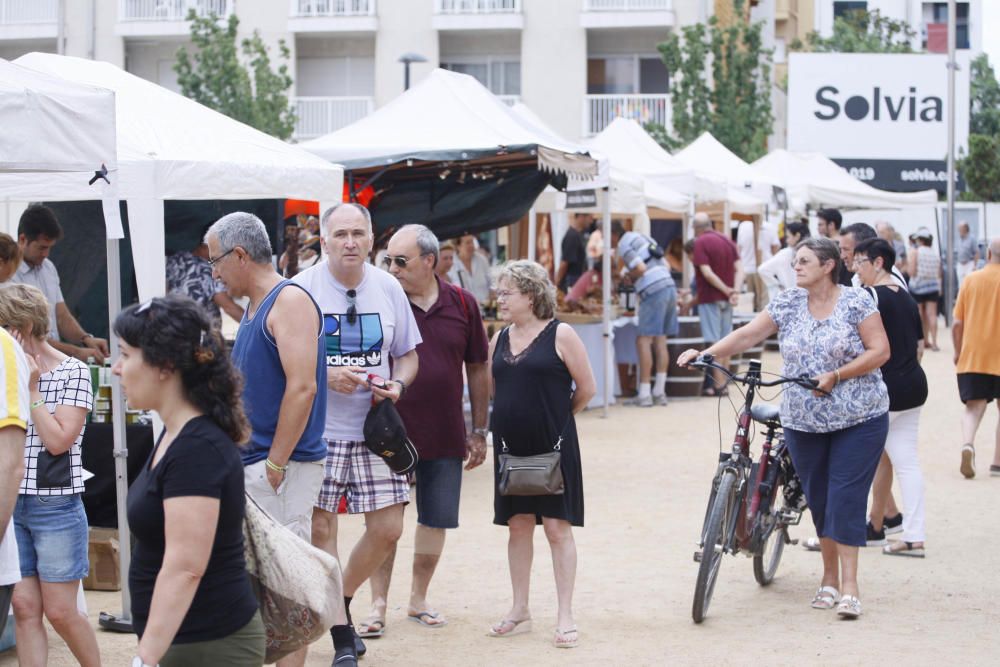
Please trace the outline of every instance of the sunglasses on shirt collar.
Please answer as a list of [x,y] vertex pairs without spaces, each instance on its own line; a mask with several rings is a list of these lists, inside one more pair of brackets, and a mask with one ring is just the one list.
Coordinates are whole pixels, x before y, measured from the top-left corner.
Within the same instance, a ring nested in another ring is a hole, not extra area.
[[357,318],[356,295],[356,290],[350,289],[345,292],[349,303],[349,307],[347,313],[348,324],[354,326]]

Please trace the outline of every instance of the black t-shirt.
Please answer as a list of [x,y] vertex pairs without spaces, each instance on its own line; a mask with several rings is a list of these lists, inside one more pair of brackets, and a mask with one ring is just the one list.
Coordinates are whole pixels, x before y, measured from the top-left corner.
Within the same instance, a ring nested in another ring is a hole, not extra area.
[[587,269],[586,242],[583,234],[571,226],[567,230],[563,238],[561,246],[561,261],[567,262],[567,270],[565,278],[558,288],[566,292]]
[[891,357],[881,369],[890,400],[890,411],[900,411],[919,407],[925,403],[928,395],[928,386],[926,376],[917,358],[918,342],[923,339],[923,329],[917,304],[905,289],[899,288],[895,290],[888,286],[874,287],[878,297],[878,308],[890,343]]
[[207,567],[173,643],[182,644],[224,638],[247,624],[259,607],[246,571],[242,528],[245,505],[243,468],[238,450],[231,439],[209,417],[201,416],[191,420],[183,427],[155,467],[150,468],[158,445],[129,489],[127,507],[129,525],[136,539],[129,574],[134,630],[141,637],[146,627],[156,578],[162,564],[165,549],[164,500],[173,497],[196,496],[220,499],[220,509],[214,542]]
[[838,282],[841,286],[852,287],[853,285],[852,278],[853,280],[854,273],[850,271],[843,260],[838,260],[840,263],[840,269]]

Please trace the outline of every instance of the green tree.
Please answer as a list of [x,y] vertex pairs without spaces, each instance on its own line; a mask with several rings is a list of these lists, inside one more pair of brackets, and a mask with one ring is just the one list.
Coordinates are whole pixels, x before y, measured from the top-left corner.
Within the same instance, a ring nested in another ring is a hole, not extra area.
[[182,94],[208,107],[278,138],[287,140],[294,130],[295,116],[289,104],[288,92],[293,82],[288,72],[289,49],[283,39],[279,43],[281,61],[276,71],[272,69],[269,50],[257,31],[237,45],[238,17],[232,14],[223,25],[217,16],[198,16],[193,9],[189,14],[191,40],[195,48],[192,54],[183,46],[178,49],[174,69],[177,73]]
[[[774,119],[771,106],[771,51],[764,49],[761,34],[763,22],[751,23],[738,19],[728,26],[721,25],[713,16],[708,25],[696,24],[682,28],[682,36],[674,33],[658,46],[663,61],[671,76],[672,131],[656,126],[646,127],[653,137],[670,150],[688,144],[705,131],[711,132],[717,139],[742,158],[750,162],[765,154]],[[736,16],[743,16],[743,0],[736,0]]]
[[912,53],[912,39],[916,34],[906,21],[883,17],[879,11],[855,10],[835,19],[831,37],[824,37],[816,32],[809,33],[804,43],[800,40],[794,40],[789,47],[791,51],[862,53]]
[[960,161],[958,166],[964,176],[971,198],[983,201],[1000,201],[1000,136],[993,135],[971,134],[969,138],[969,155]]
[[990,63],[987,54],[983,53],[974,59],[971,64],[970,79],[970,134],[978,134],[990,136],[1000,135],[1000,85],[997,81],[994,70]]

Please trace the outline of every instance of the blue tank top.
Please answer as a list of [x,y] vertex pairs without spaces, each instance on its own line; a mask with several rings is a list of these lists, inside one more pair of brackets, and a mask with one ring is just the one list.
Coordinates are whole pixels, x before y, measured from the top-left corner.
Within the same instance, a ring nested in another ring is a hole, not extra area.
[[[266,327],[267,318],[280,291],[287,286],[303,289],[289,280],[282,280],[263,300],[251,319],[246,312],[241,321],[232,352],[232,361],[245,377],[242,399],[252,430],[250,441],[241,451],[244,466],[264,460],[270,450],[277,424],[280,405],[286,389],[286,379],[274,339]],[[326,412],[326,374],[322,330],[316,336],[316,371],[317,391],[306,427],[290,458],[294,461],[309,462],[324,460],[327,452],[323,436]],[[322,315],[314,302],[321,328]]]

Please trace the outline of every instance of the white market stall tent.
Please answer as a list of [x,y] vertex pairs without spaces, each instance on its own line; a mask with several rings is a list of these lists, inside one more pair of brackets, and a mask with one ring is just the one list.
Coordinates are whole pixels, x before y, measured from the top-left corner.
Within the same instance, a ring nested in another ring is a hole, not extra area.
[[935,190],[901,193],[877,189],[853,177],[829,158],[817,153],[795,153],[779,148],[751,164],[754,170],[786,191],[789,208],[797,212],[804,212],[807,207],[872,208],[894,209],[907,208],[933,207],[939,198]]
[[674,157],[682,163],[698,172],[712,174],[724,180],[727,186],[727,198],[733,211],[743,213],[760,213],[771,198],[775,183],[764,173],[756,169],[733,152],[709,133],[705,132],[683,149],[675,153]]
[[[296,198],[333,202],[342,199],[343,169],[108,63],[52,54],[30,53],[14,62],[26,68],[77,83],[109,89],[116,93],[118,195],[127,201],[133,254],[144,259],[136,264],[136,278],[141,301],[165,293],[164,219],[163,200],[249,199]],[[70,201],[82,199],[73,189],[73,175],[52,173],[42,180],[24,175],[18,183],[23,190],[35,188],[31,198]]]
[[[112,232],[111,216],[118,218],[118,199],[126,199],[133,256],[143,261],[135,261],[136,279],[141,301],[165,294],[164,200],[255,199],[303,198],[332,203],[342,199],[343,169],[159,86],[127,73],[108,63],[33,52],[18,59],[15,65],[49,79],[66,79],[66,88],[84,86],[109,90],[111,104],[101,117],[108,125],[93,128],[94,134],[112,139],[111,156],[106,159],[111,183],[104,197],[104,211],[110,239],[122,237],[120,220],[116,237]],[[71,165],[68,170],[0,172],[0,194],[22,200],[73,201],[101,198],[80,185],[79,165]],[[120,617],[102,615],[101,624],[114,629],[130,629],[131,619],[127,582],[130,554],[124,503],[127,492],[124,403],[118,379],[112,376],[113,421],[120,542],[123,612]],[[109,319],[113,322],[120,308],[120,271],[117,240],[108,240]],[[45,132],[33,140],[41,146],[50,139]],[[99,115],[88,110],[89,120],[96,123]],[[117,343],[112,335],[112,355],[117,355]],[[67,132],[73,126],[70,118],[65,125]]]

